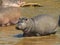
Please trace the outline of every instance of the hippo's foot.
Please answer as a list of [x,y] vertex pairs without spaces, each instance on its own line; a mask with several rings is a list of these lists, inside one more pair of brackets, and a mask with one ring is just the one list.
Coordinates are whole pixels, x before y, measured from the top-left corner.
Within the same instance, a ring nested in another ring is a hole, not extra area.
[[39,32],[38,34],[37,32],[35,36],[40,36]]
[[3,24],[1,26],[3,27],[7,25]]
[[31,37],[36,35],[32,33],[31,33],[24,33],[23,36],[26,37]]
[[55,30],[55,32],[44,34],[37,33],[33,36],[44,36],[54,34],[57,32]]
[[6,26],[9,26],[10,24],[11,23],[7,23]]
[[5,24],[1,24],[0,26],[5,27],[5,26],[9,26],[11,24],[9,23]]

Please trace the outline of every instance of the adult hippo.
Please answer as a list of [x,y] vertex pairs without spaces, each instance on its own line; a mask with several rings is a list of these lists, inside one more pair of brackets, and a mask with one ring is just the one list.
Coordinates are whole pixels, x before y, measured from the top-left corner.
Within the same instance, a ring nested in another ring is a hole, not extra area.
[[19,7],[24,4],[26,3],[22,1],[24,0],[1,0],[0,2],[0,6],[1,5],[4,7]]
[[0,7],[0,26],[8,26],[6,25],[16,24],[18,22],[20,15],[21,17],[20,8],[13,7],[9,7],[5,8],[4,7]]

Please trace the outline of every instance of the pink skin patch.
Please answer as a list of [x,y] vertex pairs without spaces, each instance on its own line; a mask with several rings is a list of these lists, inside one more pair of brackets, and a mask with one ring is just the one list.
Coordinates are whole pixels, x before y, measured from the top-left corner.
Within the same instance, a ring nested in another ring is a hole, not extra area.
[[3,3],[3,7],[19,7],[23,5],[24,4],[26,3],[21,0],[19,1],[16,2],[18,3],[14,3],[6,2],[8,3],[4,2]]

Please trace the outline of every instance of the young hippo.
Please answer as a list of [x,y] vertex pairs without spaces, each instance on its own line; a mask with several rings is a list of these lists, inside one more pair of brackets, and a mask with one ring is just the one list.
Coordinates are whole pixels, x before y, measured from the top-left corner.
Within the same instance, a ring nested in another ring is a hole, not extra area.
[[23,36],[42,36],[46,35],[55,34],[57,30],[55,30],[57,27],[58,22],[54,19],[56,18],[54,18],[50,15],[37,15],[37,16],[30,18],[20,18],[17,24],[16,29],[22,30],[24,32]]

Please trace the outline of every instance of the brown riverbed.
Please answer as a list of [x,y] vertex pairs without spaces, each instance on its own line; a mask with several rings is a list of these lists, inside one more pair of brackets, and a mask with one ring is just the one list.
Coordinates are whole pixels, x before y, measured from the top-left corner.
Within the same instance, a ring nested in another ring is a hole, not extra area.
[[[35,37],[20,37],[23,35],[18,36],[18,34],[23,34],[23,32],[15,29],[15,24],[14,26],[0,27],[0,45],[60,45],[60,27],[57,28],[57,33],[54,35],[43,36]],[[32,6],[28,7],[21,7],[21,13],[22,15],[30,18],[31,17],[36,16],[34,15],[44,14],[48,14],[53,15],[56,19],[57,21],[59,14],[60,16],[60,0],[37,0],[31,1],[33,0],[25,0],[23,1],[28,2],[39,3],[43,6],[41,7],[30,7]]]

